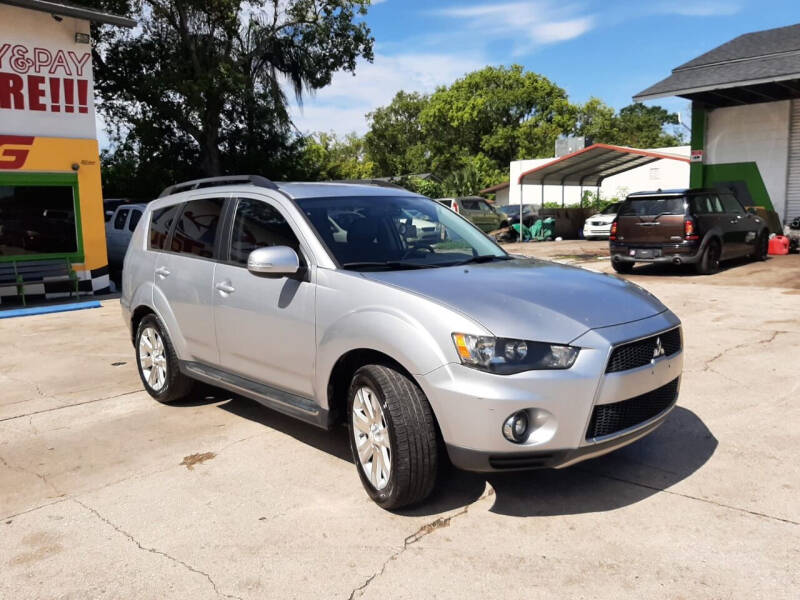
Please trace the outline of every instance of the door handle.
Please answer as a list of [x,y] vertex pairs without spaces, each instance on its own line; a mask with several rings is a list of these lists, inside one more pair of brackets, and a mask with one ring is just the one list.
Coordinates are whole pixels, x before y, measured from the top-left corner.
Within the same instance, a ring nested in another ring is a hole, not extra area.
[[216,289],[224,294],[230,294],[235,292],[235,288],[226,281],[218,283],[215,287]]
[[166,268],[162,266],[162,267],[157,268],[155,271],[156,274],[163,279],[169,276],[170,275],[170,271]]

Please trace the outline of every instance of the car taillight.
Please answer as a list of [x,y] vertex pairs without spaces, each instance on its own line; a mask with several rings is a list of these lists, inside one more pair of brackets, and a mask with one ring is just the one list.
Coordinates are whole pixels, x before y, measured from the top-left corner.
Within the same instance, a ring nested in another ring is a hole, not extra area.
[[691,219],[686,219],[684,223],[684,227],[685,237],[686,240],[699,240],[699,235],[697,235],[694,221]]
[[617,222],[616,220],[612,222],[611,226],[609,239],[612,241],[616,241],[617,239]]
[[459,208],[457,203],[453,203],[452,206],[453,211],[458,214],[459,212]]

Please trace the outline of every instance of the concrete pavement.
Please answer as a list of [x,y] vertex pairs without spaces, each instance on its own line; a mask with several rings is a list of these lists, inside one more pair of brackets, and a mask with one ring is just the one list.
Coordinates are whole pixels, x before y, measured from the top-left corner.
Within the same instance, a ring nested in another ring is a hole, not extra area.
[[[244,399],[200,395],[181,406],[160,406],[142,391],[117,301],[107,301],[101,309],[0,321],[0,598],[476,598],[522,596],[530,598],[796,598],[800,577],[800,467],[796,458],[800,417],[800,279],[775,274],[800,271],[800,256],[741,265],[710,278],[644,271],[630,277],[660,297],[685,322],[686,366],[678,408],[658,432],[614,454],[559,471],[543,471],[485,477],[453,471],[445,475],[440,492],[426,505],[393,515],[378,508],[364,494],[349,455],[345,431],[323,432],[281,416]],[[608,271],[608,262],[585,256],[576,242],[558,249],[563,258]],[[546,255],[556,245],[527,245]]]

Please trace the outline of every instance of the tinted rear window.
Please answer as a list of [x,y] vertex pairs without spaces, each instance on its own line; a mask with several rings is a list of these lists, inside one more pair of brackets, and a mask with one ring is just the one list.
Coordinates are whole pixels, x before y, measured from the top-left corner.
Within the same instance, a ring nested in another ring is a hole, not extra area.
[[684,214],[684,207],[685,197],[649,197],[645,198],[630,198],[621,206],[618,216],[652,216],[676,214],[674,215]]
[[220,198],[210,198],[189,201],[185,204],[177,223],[170,243],[172,251],[182,254],[189,254],[206,258],[213,258],[214,249],[219,222],[224,200]]
[[151,217],[149,244],[150,250],[163,250],[166,245],[166,240],[175,217],[182,205],[178,204],[153,211]]

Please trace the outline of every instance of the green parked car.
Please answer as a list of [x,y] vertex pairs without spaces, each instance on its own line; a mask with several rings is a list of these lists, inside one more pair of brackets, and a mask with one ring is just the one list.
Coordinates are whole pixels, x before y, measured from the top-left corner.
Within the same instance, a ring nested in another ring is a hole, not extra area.
[[437,201],[469,220],[486,233],[509,226],[508,217],[494,208],[491,204],[482,197],[470,196],[471,197],[447,198],[436,199]]

